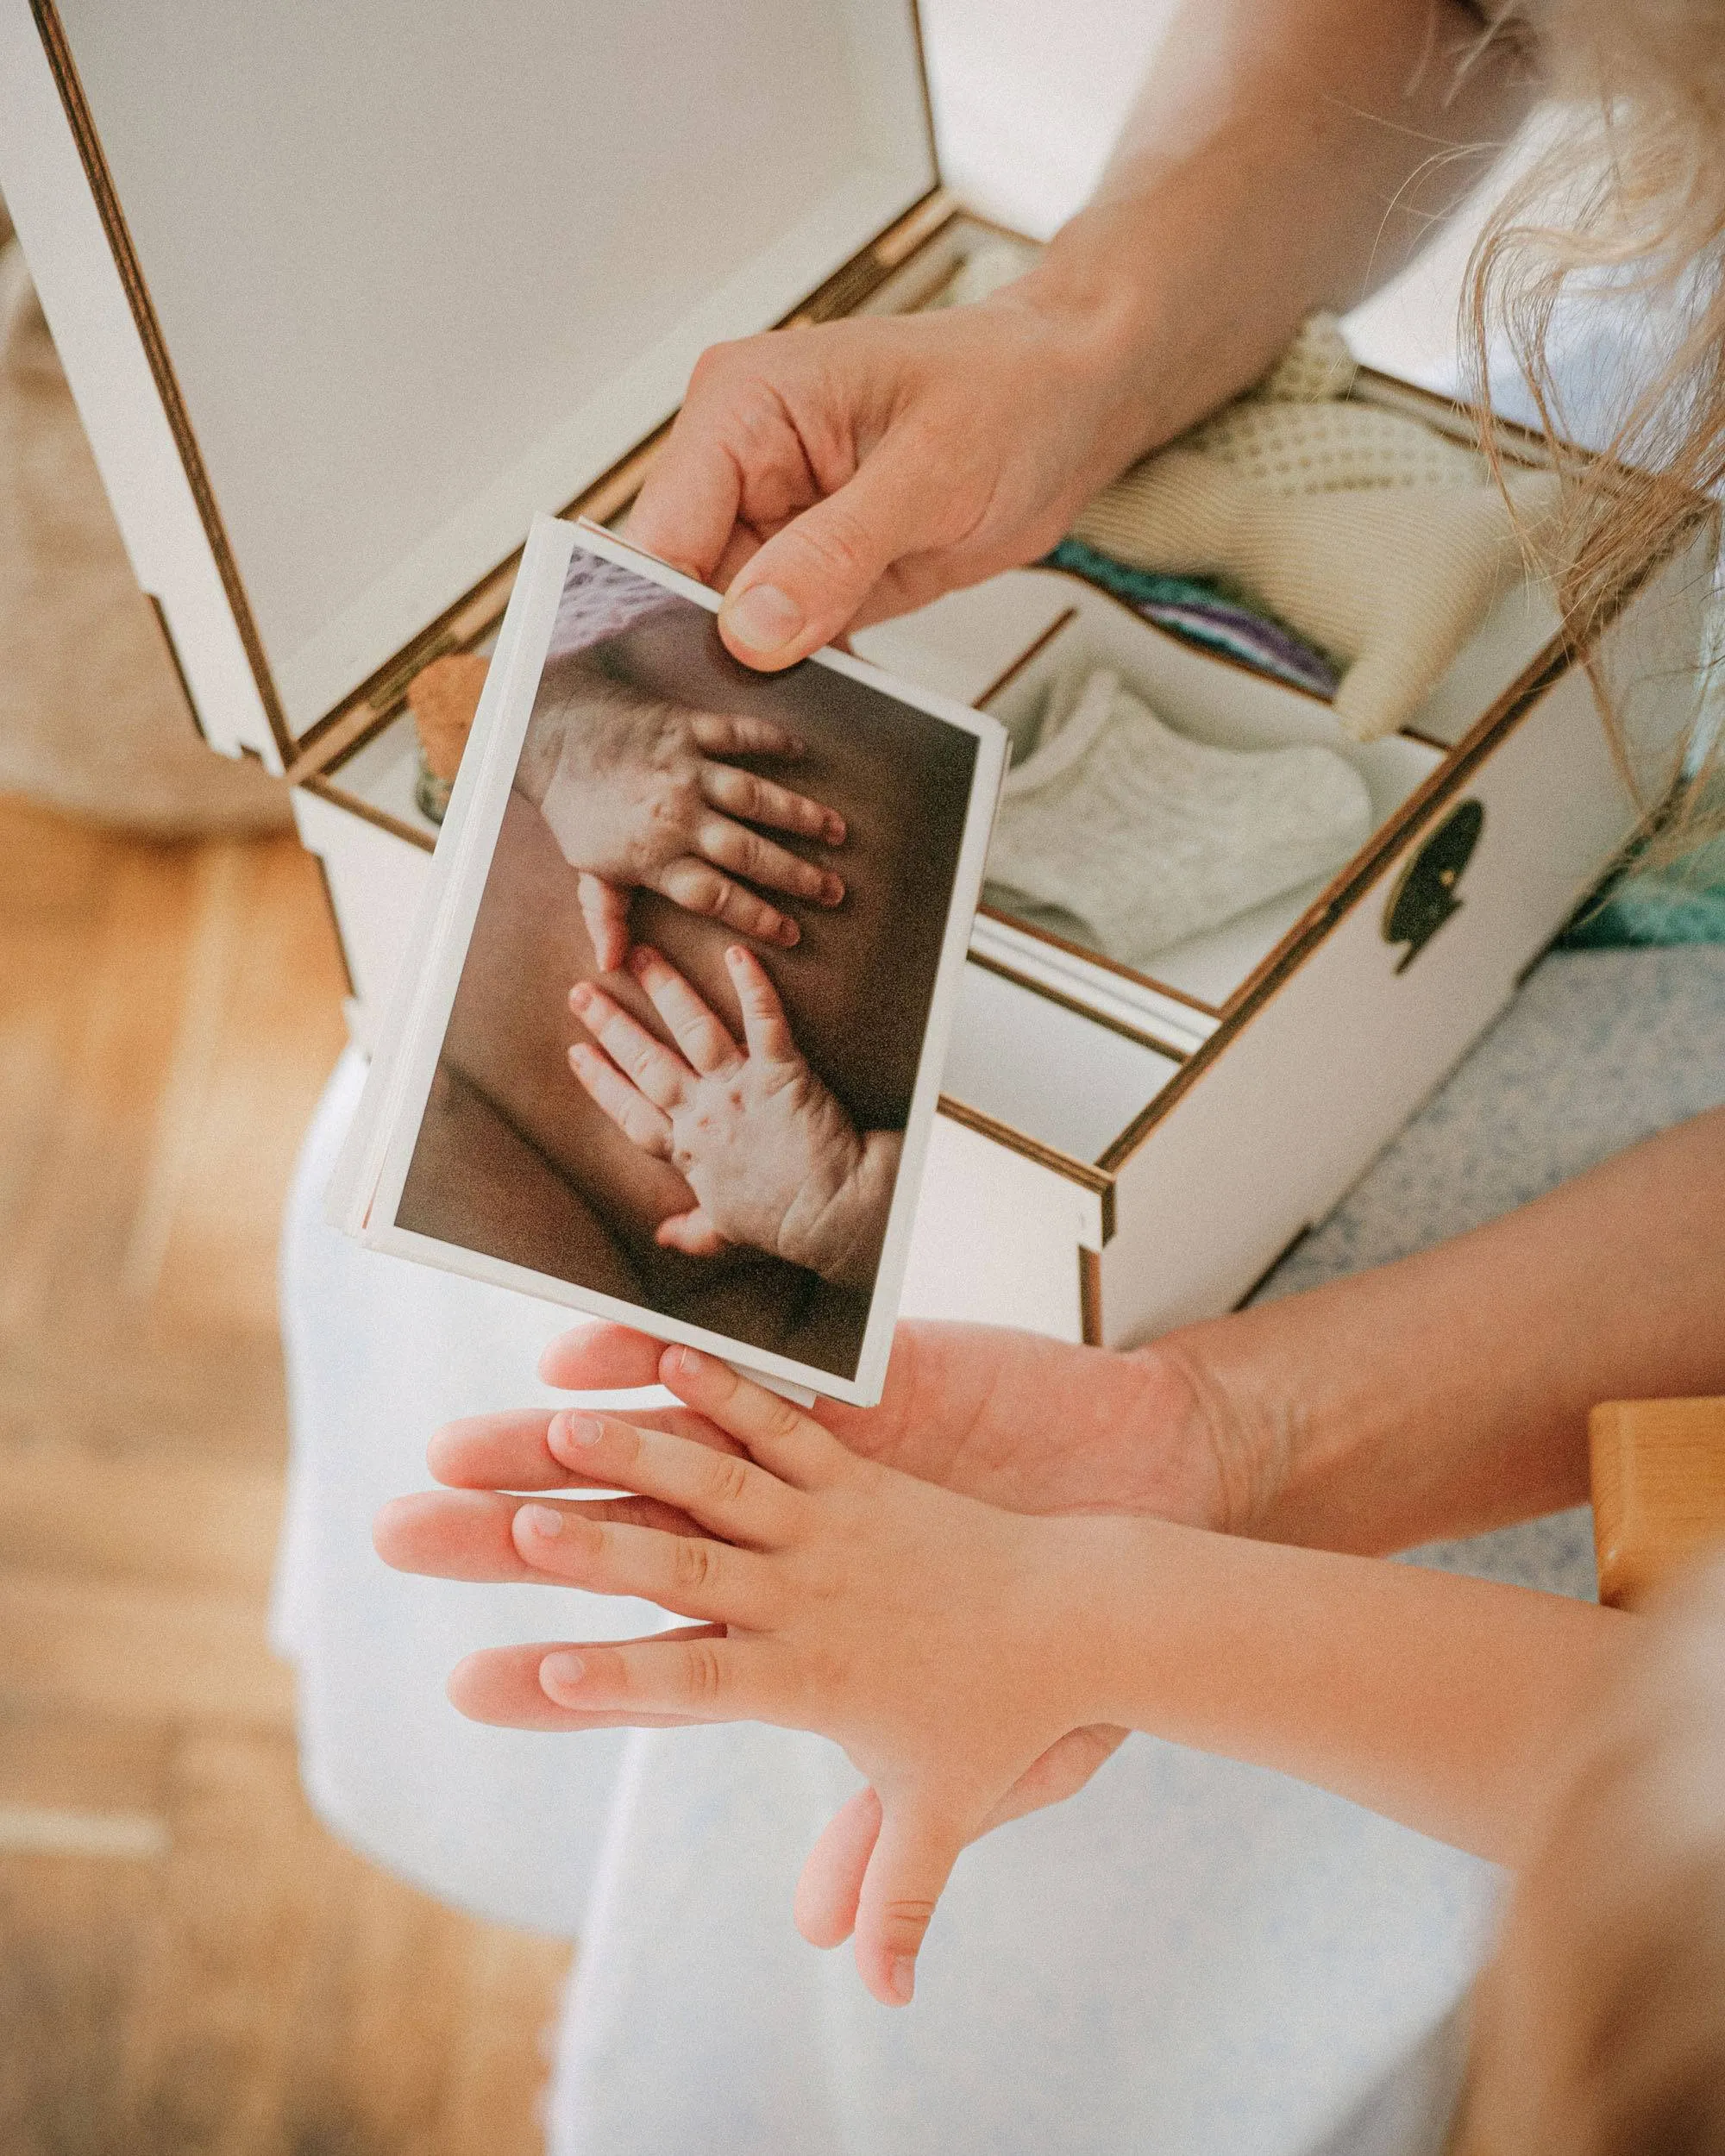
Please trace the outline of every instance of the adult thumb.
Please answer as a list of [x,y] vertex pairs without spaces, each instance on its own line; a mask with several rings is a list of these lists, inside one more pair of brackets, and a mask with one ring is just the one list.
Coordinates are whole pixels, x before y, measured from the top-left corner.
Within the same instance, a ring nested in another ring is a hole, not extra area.
[[919,548],[918,519],[926,507],[926,474],[920,487],[912,454],[888,441],[869,455],[845,485],[792,520],[754,554],[731,585],[718,616],[720,635],[733,655],[757,670],[782,670],[843,633],[881,578],[900,555]]
[[947,1821],[906,1807],[888,1805],[863,1881],[856,1914],[855,1950],[858,1970],[873,1996],[888,2005],[906,2005],[913,1994],[916,1960],[940,1896],[963,1845],[963,1836]]

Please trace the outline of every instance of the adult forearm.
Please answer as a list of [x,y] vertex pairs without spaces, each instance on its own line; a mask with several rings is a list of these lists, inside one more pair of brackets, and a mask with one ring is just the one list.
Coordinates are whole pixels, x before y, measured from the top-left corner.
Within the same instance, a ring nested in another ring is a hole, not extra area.
[[[1085,1708],[1095,1719],[1291,1774],[1493,1861],[1515,1865],[1528,1852],[1573,1732],[1589,1717],[1637,1630],[1637,1620],[1586,1603],[1387,1562],[1256,1543],[1140,1518],[1084,1522],[1077,1532],[1088,1538],[1087,1607],[1107,1608],[1110,1617],[1080,1651],[1095,1658]],[[1099,1572],[1107,1575],[1107,1597],[1094,1592]]]
[[1072,319],[1091,322],[1095,345],[1122,384],[1111,444],[1117,464],[1177,432],[1262,373],[1304,316],[1316,308],[1346,310],[1398,269],[1485,168],[1514,129],[1533,91],[1527,53],[1504,39],[1484,44],[1479,16],[1452,0],[1180,0],[1095,200],[1061,231],[1021,290]]
[[1152,1352],[1183,1374],[1214,1440],[1226,1488],[1227,1523],[1256,1536],[1339,1550],[1375,1551],[1475,1532],[1584,1501],[1588,1491],[1586,1413],[1599,1400],[1725,1393],[1725,1108],[1661,1133],[1500,1220],[1428,1251],[1305,1294],[1171,1334]]

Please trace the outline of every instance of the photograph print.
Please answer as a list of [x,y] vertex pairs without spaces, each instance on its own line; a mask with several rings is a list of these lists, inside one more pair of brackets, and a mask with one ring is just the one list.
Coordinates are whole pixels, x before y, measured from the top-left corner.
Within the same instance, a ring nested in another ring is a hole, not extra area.
[[[746,669],[722,645],[711,607],[580,542],[570,562],[393,1220],[397,1227],[625,1307],[646,1328],[696,1332],[845,1382],[856,1378],[876,1293],[939,976],[955,991],[1002,761],[989,720],[944,717],[877,687],[857,661],[808,661],[778,675]],[[936,1069],[919,1094],[932,1116]]]

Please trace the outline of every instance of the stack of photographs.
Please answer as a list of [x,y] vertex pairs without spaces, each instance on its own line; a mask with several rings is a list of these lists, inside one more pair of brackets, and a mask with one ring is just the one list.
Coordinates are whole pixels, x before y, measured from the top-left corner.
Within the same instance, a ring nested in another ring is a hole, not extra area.
[[734,661],[716,633],[718,596],[596,528],[539,517],[530,538],[360,1111],[329,1197],[331,1219],[367,1244],[708,1350],[784,1389],[871,1404],[883,1384],[919,1180],[1008,749],[998,723],[833,650],[771,675]]

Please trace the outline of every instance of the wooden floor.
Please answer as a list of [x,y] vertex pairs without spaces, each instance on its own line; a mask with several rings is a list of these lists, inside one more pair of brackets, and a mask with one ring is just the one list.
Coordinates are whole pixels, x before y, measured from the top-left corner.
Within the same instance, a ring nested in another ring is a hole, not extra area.
[[297,1141],[342,1039],[340,970],[312,864],[289,839],[160,846],[99,833],[0,798],[0,2156],[513,2156],[535,2148],[543,2036],[567,1958],[561,1947],[454,1915],[336,1846],[309,1816],[295,1783],[290,1677],[267,1652],[264,1620],[285,1446],[283,1383],[274,1314],[275,1233]]

